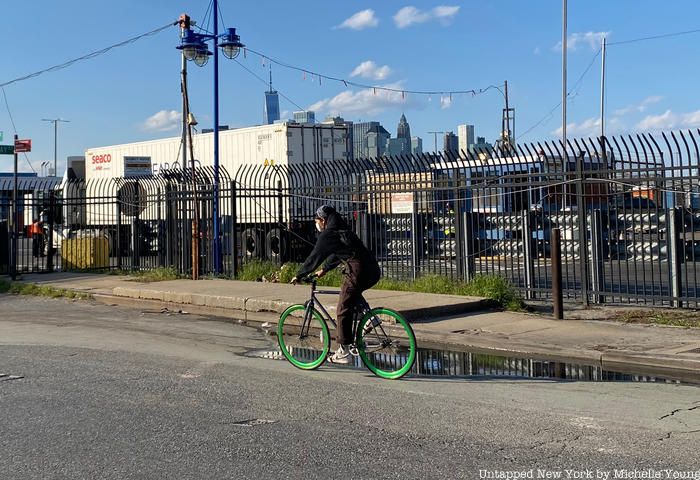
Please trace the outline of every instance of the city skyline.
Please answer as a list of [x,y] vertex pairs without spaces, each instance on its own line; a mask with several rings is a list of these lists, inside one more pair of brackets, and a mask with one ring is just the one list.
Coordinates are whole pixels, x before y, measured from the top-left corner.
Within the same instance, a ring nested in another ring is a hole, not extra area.
[[[339,79],[335,80],[275,65],[275,91],[279,92],[280,116],[288,119],[293,111],[315,110],[318,118],[337,115],[356,123],[373,120],[392,126],[403,111],[411,120],[411,131],[433,147],[431,131],[449,131],[468,121],[491,143],[499,136],[504,99],[495,87],[508,80],[510,105],[515,108],[517,142],[557,137],[561,126],[561,3],[459,2],[443,5],[421,2],[418,6],[357,4],[336,6],[313,0],[300,7],[263,0],[251,6],[220,2],[226,26],[235,26],[249,50],[234,61],[220,58],[221,123],[234,128],[262,124],[260,115],[272,60]],[[54,132],[41,118],[66,118],[72,121],[59,130],[57,142],[60,173],[68,155],[80,155],[91,147],[177,136],[180,118],[178,28],[174,27],[114,49],[96,57],[14,83],[7,83],[172,23],[183,11],[202,24],[208,1],[155,2],[146,5],[127,0],[121,5],[88,5],[72,0],[57,4],[41,1],[5,4],[3,12],[7,17],[32,19],[33,44],[8,49],[0,84],[4,84],[0,123],[6,145],[14,133],[33,140],[33,151],[20,159],[20,171],[29,171],[27,159],[38,173],[42,162],[53,160]],[[692,32],[696,2],[678,0],[660,9],[655,1],[593,2],[569,4],[569,72],[568,133],[571,138],[594,135],[599,131],[600,39],[609,38],[606,124],[610,133],[689,128],[700,125],[700,103],[688,95],[697,65],[683,60],[692,57],[700,41],[699,35],[663,36],[670,32]],[[189,74],[191,108],[202,128],[212,127],[212,63],[200,69],[190,63]],[[291,42],[290,24],[312,26],[316,35]],[[21,39],[28,28],[20,22],[8,22],[4,30],[7,39]],[[473,89],[479,94],[414,94],[416,90],[462,91]],[[45,43],[60,34],[62,49],[46,49]],[[11,156],[0,156],[0,171],[11,169]],[[342,82],[394,89],[375,91]],[[112,22],[126,11],[130,11],[129,22]],[[629,8],[635,8],[635,23],[626,21]],[[526,18],[537,19],[538,29],[532,29]],[[659,75],[638,75],[643,67]],[[99,28],[68,28],[64,26],[99,26]],[[500,54],[509,61],[495,62]],[[261,19],[260,12],[275,12]],[[657,36],[642,43],[635,40]]]

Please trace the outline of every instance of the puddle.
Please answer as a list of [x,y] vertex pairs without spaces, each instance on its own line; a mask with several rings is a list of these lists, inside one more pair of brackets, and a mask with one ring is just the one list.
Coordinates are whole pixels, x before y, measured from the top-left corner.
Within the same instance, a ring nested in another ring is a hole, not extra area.
[[[601,382],[650,382],[682,384],[683,382],[666,378],[609,371],[596,366],[485,354],[434,349],[424,349],[418,348],[416,361],[409,375],[420,377],[458,378],[481,377],[491,377],[562,380]],[[266,349],[247,352],[245,356],[286,361],[279,349]],[[352,368],[365,369],[359,357],[355,357]],[[315,352],[308,351],[308,360],[316,358]]]

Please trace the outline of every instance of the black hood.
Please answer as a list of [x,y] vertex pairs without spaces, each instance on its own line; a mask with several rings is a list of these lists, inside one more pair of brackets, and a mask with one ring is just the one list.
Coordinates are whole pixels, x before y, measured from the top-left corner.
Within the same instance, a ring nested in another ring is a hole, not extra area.
[[337,212],[333,212],[326,218],[326,224],[325,228],[328,230],[349,230],[349,226],[341,216]]

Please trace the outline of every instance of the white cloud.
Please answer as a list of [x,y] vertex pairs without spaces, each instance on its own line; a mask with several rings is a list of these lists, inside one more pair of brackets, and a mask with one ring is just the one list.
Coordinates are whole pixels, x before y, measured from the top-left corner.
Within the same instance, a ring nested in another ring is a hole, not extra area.
[[440,6],[433,8],[432,13],[434,17],[440,20],[444,20],[451,21],[453,17],[457,14],[460,9],[460,6]]
[[[590,31],[588,32],[571,34],[567,39],[567,49],[572,52],[577,50],[582,44],[587,46],[594,51],[601,47],[602,38],[609,36],[611,32],[594,32]],[[560,41],[552,48],[556,51],[562,52],[562,42]]]
[[293,113],[289,110],[283,110],[280,114],[280,118],[283,119],[290,118],[292,114]]
[[[567,123],[567,137],[570,136],[584,137],[597,136],[600,134],[600,117],[593,117],[578,123],[575,122]],[[562,128],[561,126],[551,133],[558,137],[562,135]]]
[[407,6],[402,8],[394,15],[393,20],[398,28],[405,28],[414,25],[436,20],[445,25],[450,24],[460,9],[460,6],[438,6],[428,11],[424,11],[412,6]]
[[[404,95],[400,92],[394,92],[382,90],[365,89],[355,92],[348,90],[342,92],[334,97],[321,100],[308,107],[309,110],[335,115],[355,116],[364,117],[377,115],[389,109],[399,106],[404,107],[411,102],[411,97]],[[400,82],[395,84],[386,85],[387,88],[392,88],[401,89]]]
[[[578,137],[599,137],[601,132],[601,125],[599,117],[592,117],[580,122],[567,123],[567,138]],[[605,135],[611,135],[629,130],[619,118],[613,117],[605,120]],[[550,133],[554,136],[561,137],[562,133],[562,128],[560,127]]]
[[347,28],[355,30],[360,30],[368,28],[377,27],[379,22],[375,15],[374,9],[367,9],[356,13],[334,28]]
[[533,52],[534,55],[540,55],[541,53],[541,51],[540,47],[536,47]]
[[373,61],[369,60],[363,62],[354,69],[350,76],[353,77],[359,76],[364,78],[368,78],[376,80],[384,80],[390,75],[391,71],[390,67],[386,65],[380,67],[376,65]]
[[664,99],[662,96],[650,96],[635,104],[632,104],[620,109],[614,111],[614,115],[618,116],[622,116],[626,115],[630,113],[638,112],[642,112],[646,111],[649,106],[659,102]]
[[180,127],[182,119],[181,113],[174,110],[166,111],[168,110],[162,110],[149,117],[143,124],[143,129],[147,131],[167,131],[174,130]]
[[700,126],[700,110],[686,113],[674,113],[670,109],[659,115],[648,115],[636,125],[636,129],[644,131],[677,129],[696,127]]

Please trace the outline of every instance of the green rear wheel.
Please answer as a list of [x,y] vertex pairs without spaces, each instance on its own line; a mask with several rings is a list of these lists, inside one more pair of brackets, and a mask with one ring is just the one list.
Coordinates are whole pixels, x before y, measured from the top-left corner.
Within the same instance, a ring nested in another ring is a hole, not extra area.
[[361,319],[357,330],[356,341],[358,352],[365,366],[377,376],[387,379],[398,379],[408,373],[412,368],[416,360],[417,346],[415,335],[409,323],[398,313],[392,310],[384,308],[375,308],[366,313]]
[[330,335],[328,327],[318,311],[314,309],[307,313],[305,305],[297,304],[289,307],[281,314],[277,330],[278,344],[285,358],[296,367],[301,369],[310,370],[320,367],[327,359],[330,349]]

